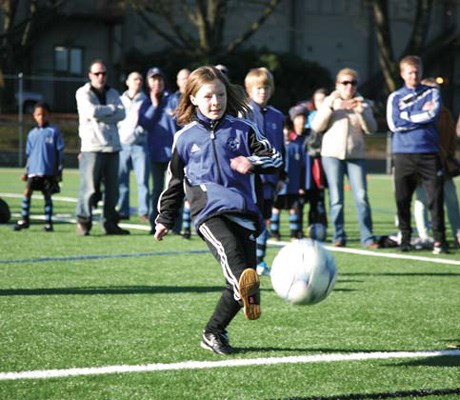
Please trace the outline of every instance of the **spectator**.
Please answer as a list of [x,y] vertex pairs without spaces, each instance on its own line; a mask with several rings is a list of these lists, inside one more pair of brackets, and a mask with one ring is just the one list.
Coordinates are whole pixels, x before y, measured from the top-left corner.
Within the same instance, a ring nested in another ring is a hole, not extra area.
[[344,221],[344,177],[347,175],[356,206],[360,232],[360,239],[363,246],[370,249],[375,249],[379,247],[372,232],[372,222],[371,209],[368,198],[367,189],[364,135],[376,132],[377,126],[370,104],[357,93],[358,75],[356,71],[348,67],[339,71],[336,77],[336,88],[323,102],[311,124],[312,130],[322,134],[321,157],[329,188],[330,218],[333,228],[333,245],[337,247],[346,247],[347,239]]
[[173,137],[177,129],[175,120],[171,112],[170,100],[170,96],[166,89],[165,75],[162,70],[156,67],[152,67],[148,71],[146,76],[149,89],[149,96],[144,101],[141,106],[139,116],[139,123],[147,133],[147,140],[153,183],[151,197],[151,209],[149,218],[151,226],[151,234],[155,234],[155,222],[158,212],[157,210],[159,197],[164,188],[165,182],[165,174],[171,157]]
[[26,146],[27,163],[25,173],[20,179],[27,182],[22,202],[21,219],[15,224],[14,229],[16,231],[29,228],[31,199],[34,190],[40,190],[44,197],[44,209],[45,219],[44,230],[51,233],[54,229],[52,219],[53,209],[52,194],[59,192],[59,186],[58,182],[62,180],[64,143],[59,128],[49,123],[49,106],[45,103],[39,102],[34,105],[33,117],[37,125],[28,134]]
[[[442,105],[437,126],[440,138],[440,156],[444,171],[444,182],[443,186],[444,198],[444,203],[446,207],[448,220],[450,224],[454,241],[456,247],[460,246],[460,210],[456,187],[453,178],[449,173],[449,169],[447,166],[447,161],[448,157],[455,157],[456,143],[456,133],[455,122],[449,109]],[[420,231],[425,232],[428,226],[426,207],[426,197],[424,191],[418,188],[422,185],[418,185],[416,191],[417,198],[416,203],[418,214],[414,210],[414,215],[420,235]],[[433,87],[440,88],[434,78],[426,78],[421,81],[422,84]]]
[[138,189],[138,214],[143,222],[148,222],[149,204],[149,162],[148,157],[146,132],[138,123],[140,106],[147,97],[142,91],[143,78],[139,72],[131,72],[128,76],[125,83],[128,89],[121,95],[121,101],[126,111],[126,118],[118,123],[118,126],[122,148],[120,153],[119,178],[119,201],[118,206],[120,219],[130,219],[130,171],[133,170],[136,178]]
[[179,104],[181,95],[185,92],[185,89],[188,78],[191,72],[187,69],[185,68],[180,70],[177,74],[176,79],[176,84],[178,88],[176,92],[171,95],[170,106],[172,112],[175,113],[174,112]]
[[303,139],[301,135],[304,128],[306,117],[308,113],[307,109],[303,106],[299,105],[290,110],[290,121],[286,121],[283,131],[285,152],[284,161],[286,178],[277,187],[278,191],[273,206],[270,223],[270,234],[273,239],[277,241],[281,239],[280,230],[280,224],[281,210],[289,210],[289,226],[291,239],[297,239],[302,237],[302,215],[304,189],[305,175],[304,159],[305,155]]
[[[282,113],[268,103],[274,91],[274,80],[272,74],[268,69],[262,67],[250,70],[245,78],[245,87],[250,99],[250,104],[251,111],[250,118],[262,133],[270,142],[275,149],[282,154],[284,153],[283,126],[284,122],[284,117]],[[272,174],[268,175],[260,175],[263,193],[262,213],[265,223],[265,228],[261,234],[257,239],[257,273],[260,275],[269,275],[269,268],[264,260],[266,251],[266,244],[268,237],[267,227],[270,222],[274,199],[276,195],[279,178],[279,174]]]
[[214,67],[202,67],[192,72],[179,106],[179,123],[186,126],[176,135],[174,150],[169,168],[171,175],[167,189],[161,194],[155,237],[161,241],[173,226],[186,193],[191,205],[195,227],[221,266],[226,280],[226,286],[214,311],[203,332],[201,347],[217,354],[231,354],[234,350],[230,344],[226,328],[242,307],[246,319],[256,320],[261,316],[260,299],[260,281],[256,271],[256,248],[255,237],[262,233],[262,217],[255,202],[253,173],[274,172],[283,166],[281,156],[250,122],[237,117],[247,113],[247,105],[225,76]]
[[447,253],[448,249],[445,237],[445,228],[443,202],[443,171],[440,157],[439,136],[437,125],[441,107],[439,89],[421,84],[421,77],[423,72],[422,60],[417,56],[407,55],[399,63],[401,76],[404,81],[403,87],[394,92],[389,96],[387,104],[387,121],[389,128],[393,134],[392,143],[396,202],[401,239],[400,250],[404,252],[412,250],[411,241],[411,199],[420,177],[427,197],[433,225],[433,233],[434,239],[433,254]]
[[121,102],[119,92],[107,85],[107,68],[101,60],[91,62],[88,75],[90,81],[78,89],[76,93],[77,106],[79,117],[79,134],[81,141],[81,153],[79,157],[80,183],[79,195],[76,212],[77,216],[77,234],[81,236],[89,235],[92,228],[92,208],[95,204],[94,198],[102,180],[104,184],[103,229],[107,235],[125,235],[130,233],[118,226],[119,215],[116,210],[119,193],[119,182],[118,178],[119,164],[119,154],[121,147],[117,123],[125,118],[125,110]]

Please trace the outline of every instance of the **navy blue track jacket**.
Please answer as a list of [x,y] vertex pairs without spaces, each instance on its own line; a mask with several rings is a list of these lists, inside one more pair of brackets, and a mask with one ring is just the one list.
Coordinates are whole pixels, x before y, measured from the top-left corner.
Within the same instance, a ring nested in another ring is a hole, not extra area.
[[199,114],[197,120],[187,125],[175,135],[172,158],[168,169],[169,177],[168,186],[159,199],[159,214],[156,221],[171,229],[179,212],[185,195],[191,206],[191,212],[197,232],[200,225],[208,219],[218,215],[229,214],[252,220],[256,225],[259,234],[262,226],[262,217],[257,206],[254,174],[242,174],[230,168],[230,159],[240,156],[245,156],[252,162],[254,173],[275,173],[283,167],[282,156],[258,130],[250,121],[226,115],[219,121],[212,121]]

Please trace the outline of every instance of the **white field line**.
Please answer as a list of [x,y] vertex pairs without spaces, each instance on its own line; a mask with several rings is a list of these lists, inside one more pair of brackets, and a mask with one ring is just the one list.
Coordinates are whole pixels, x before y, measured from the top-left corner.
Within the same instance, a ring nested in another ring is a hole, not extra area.
[[[345,253],[385,258],[404,259],[419,261],[436,263],[441,264],[460,265],[460,261],[441,258],[424,257],[422,256],[406,255],[395,253],[387,253],[379,252],[379,250],[372,251],[368,250],[364,250],[352,248],[338,248],[333,246],[323,245],[326,249],[332,252],[341,252]],[[290,242],[280,241],[274,241],[268,240],[268,243],[272,244],[272,245],[281,247],[286,245]]]
[[428,358],[445,356],[460,357],[460,350],[444,350],[439,351],[399,352],[382,352],[343,354],[338,353],[334,354],[325,354],[305,356],[296,356],[265,358],[245,359],[237,359],[213,361],[188,361],[176,363],[161,363],[138,365],[117,365],[101,367],[27,371],[19,372],[8,372],[0,373],[0,380],[48,379],[53,378],[62,378],[74,376],[102,375],[111,374],[167,371],[207,369],[218,368],[269,365],[308,363],[378,360],[399,359]]
[[[352,254],[363,255],[368,256],[410,260],[452,265],[460,265],[460,261],[441,258],[435,258],[419,256],[398,254],[396,253],[385,253],[377,251],[373,251],[350,248],[341,248],[325,245],[325,248],[332,252],[342,252]],[[124,228],[135,229],[150,231],[150,226],[136,224],[120,223],[120,226]],[[76,219],[72,218],[60,218],[54,217],[54,220],[61,222],[76,223]],[[78,201],[74,198],[55,196],[52,198],[61,201],[77,202]],[[280,241],[274,241],[268,240],[269,244],[280,247],[288,244],[290,242]],[[7,193],[0,193],[0,197],[7,197],[22,198],[22,195]],[[44,217],[36,216],[32,216],[32,219],[44,220]],[[99,210],[95,210],[95,214],[102,212]],[[42,198],[42,195],[37,195],[37,198]]]

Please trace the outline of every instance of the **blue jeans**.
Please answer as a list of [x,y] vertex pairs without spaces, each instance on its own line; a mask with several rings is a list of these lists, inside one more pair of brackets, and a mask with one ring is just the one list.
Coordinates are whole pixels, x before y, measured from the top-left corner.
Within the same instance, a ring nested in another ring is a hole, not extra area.
[[136,178],[138,190],[138,216],[148,215],[149,207],[149,165],[147,149],[145,145],[138,144],[128,145],[123,144],[120,154],[119,173],[119,196],[118,207],[120,216],[126,217],[130,217],[130,171],[133,170]]
[[161,194],[164,189],[165,183],[165,175],[169,162],[159,162],[151,161],[151,170],[153,181],[151,201],[152,206],[151,209],[150,217],[149,217],[151,225],[154,230],[155,227],[155,220],[158,214],[158,202]]
[[333,241],[347,241],[344,222],[344,177],[347,175],[356,206],[360,232],[360,238],[362,246],[366,246],[374,242],[374,237],[372,231],[372,223],[371,210],[367,193],[366,168],[364,159],[354,159],[342,160],[331,157],[323,157],[322,160],[325,173],[327,177],[329,192],[330,217],[333,228]]
[[95,205],[95,201],[96,188],[100,188],[102,182],[104,187],[103,223],[118,223],[118,214],[116,210],[116,206],[118,201],[118,183],[119,153],[87,152],[81,152],[79,160],[80,184],[78,201],[76,211],[78,220],[85,222],[92,222],[92,209]]

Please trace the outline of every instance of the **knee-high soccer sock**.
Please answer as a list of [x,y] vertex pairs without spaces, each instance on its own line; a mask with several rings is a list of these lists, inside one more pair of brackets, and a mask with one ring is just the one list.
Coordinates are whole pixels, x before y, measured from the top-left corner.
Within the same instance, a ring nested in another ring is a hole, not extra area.
[[299,234],[301,231],[301,226],[300,221],[301,221],[299,213],[289,214],[289,226],[291,234],[291,238],[297,238]]
[[188,204],[189,203],[184,203],[182,218],[182,228],[184,233],[190,233],[191,231],[191,215],[190,208]]
[[233,290],[226,288],[223,292],[214,312],[206,326],[205,331],[206,332],[220,333],[226,329],[226,328],[239,311],[241,307],[238,302],[234,299],[233,294]]
[[257,237],[256,244],[256,249],[257,263],[264,261],[264,259],[266,252],[266,244],[268,237],[268,232],[265,228],[262,233]]
[[280,236],[279,235],[280,217],[280,213],[272,213],[270,221],[270,233],[275,236],[276,235]]
[[31,201],[31,197],[25,196],[24,196],[22,200],[21,213],[22,220],[29,222],[30,211]]
[[44,207],[45,220],[45,224],[49,225],[53,224],[52,223],[53,205],[51,196],[45,196],[44,199],[45,202]]

